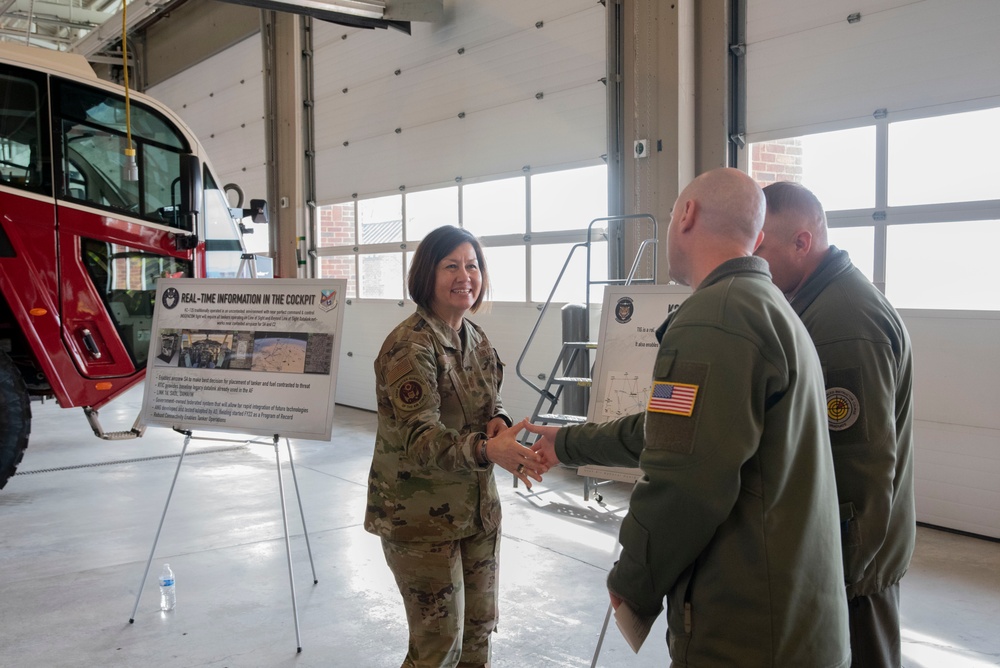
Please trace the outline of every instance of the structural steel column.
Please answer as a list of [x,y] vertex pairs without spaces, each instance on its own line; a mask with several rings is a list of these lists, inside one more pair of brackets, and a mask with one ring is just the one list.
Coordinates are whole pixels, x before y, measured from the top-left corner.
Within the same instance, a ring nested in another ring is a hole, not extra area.
[[299,236],[305,236],[305,207],[303,183],[303,163],[304,147],[302,125],[302,54],[300,16],[289,13],[261,11],[264,64],[265,111],[268,142],[267,161],[268,199],[272,225],[271,246],[275,254],[275,277],[293,278],[299,276]]
[[[659,221],[659,263],[657,283],[667,283],[669,267],[666,258],[666,234],[672,206],[681,188],[702,171],[727,164],[728,74],[728,0],[620,0],[621,61],[622,191],[622,214],[650,213]],[[646,232],[639,228],[624,231],[624,264],[626,268]],[[635,140],[647,141],[647,157],[634,157],[633,150]],[[639,276],[649,276],[649,268],[640,268]]]

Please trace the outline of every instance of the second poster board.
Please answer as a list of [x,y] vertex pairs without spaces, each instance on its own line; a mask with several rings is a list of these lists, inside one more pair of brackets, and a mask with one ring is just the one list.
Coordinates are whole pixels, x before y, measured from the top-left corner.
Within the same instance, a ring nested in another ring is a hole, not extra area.
[[[598,423],[640,412],[645,410],[652,381],[652,371],[659,345],[654,332],[666,319],[692,293],[689,287],[677,285],[643,285],[608,286],[605,290],[587,421]],[[580,476],[633,482],[642,475],[640,468],[585,466],[578,469]]]

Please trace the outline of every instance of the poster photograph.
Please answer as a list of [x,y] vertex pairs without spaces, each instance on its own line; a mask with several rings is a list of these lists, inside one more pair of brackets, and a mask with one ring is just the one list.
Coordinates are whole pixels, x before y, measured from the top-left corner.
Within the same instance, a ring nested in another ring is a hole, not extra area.
[[162,279],[158,283],[142,413],[144,424],[187,430],[207,430],[327,441],[331,435],[346,286],[345,279]]

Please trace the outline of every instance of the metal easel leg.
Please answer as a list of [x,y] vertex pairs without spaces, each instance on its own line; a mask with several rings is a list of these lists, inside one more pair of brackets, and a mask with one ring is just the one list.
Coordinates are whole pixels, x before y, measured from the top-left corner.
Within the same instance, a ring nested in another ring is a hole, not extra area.
[[591,668],[596,668],[598,659],[609,623],[613,608],[610,602],[608,607],[602,628],[592,661]]
[[278,443],[279,439],[279,435],[275,434],[273,438],[273,444],[276,457],[276,463],[278,479],[286,552],[294,621],[297,645],[297,654],[302,652],[296,597],[295,592],[293,569],[285,501],[280,463],[280,453]]
[[144,584],[146,580],[155,551],[176,482],[186,451],[192,437],[190,432],[184,432],[185,436],[181,452],[160,520],[145,568],[144,572],[139,584],[135,604],[129,622],[131,625],[134,621],[139,604]]
[[306,522],[293,461],[289,438],[286,438],[286,446],[288,451],[289,461],[296,493],[299,508],[303,526],[304,535],[313,576],[314,585],[318,583],[318,579],[316,574]]

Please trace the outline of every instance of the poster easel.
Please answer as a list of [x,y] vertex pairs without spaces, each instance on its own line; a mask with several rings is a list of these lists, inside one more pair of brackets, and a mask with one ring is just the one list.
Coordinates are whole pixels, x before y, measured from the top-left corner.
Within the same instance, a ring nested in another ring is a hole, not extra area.
[[[135,603],[128,623],[133,624],[136,616],[144,585],[147,580],[150,568],[184,457],[191,440],[209,440],[225,442],[237,442],[247,444],[261,443],[261,441],[198,437],[192,435],[191,431],[180,431],[184,436],[184,441],[175,471],[142,577],[139,583]],[[297,647],[297,653],[301,653],[302,649],[293,571],[286,506],[278,442],[281,436],[275,433],[273,440],[284,534],[288,572]],[[303,531],[313,577],[313,585],[318,584],[311,546],[294,465],[290,441],[285,438],[290,468],[303,527]]]
[[[332,434],[333,411],[344,309],[341,305],[346,289],[346,279],[158,279],[156,307],[153,314],[145,390],[140,419],[144,425],[166,426],[184,435],[184,441],[129,622],[134,620],[184,457],[191,440],[233,441],[225,438],[192,436],[194,430],[245,433],[269,439],[274,447],[298,653],[302,651],[279,444],[284,437],[314,582],[318,584],[289,437],[329,441]],[[263,441],[247,439],[235,442],[258,443]]]

